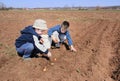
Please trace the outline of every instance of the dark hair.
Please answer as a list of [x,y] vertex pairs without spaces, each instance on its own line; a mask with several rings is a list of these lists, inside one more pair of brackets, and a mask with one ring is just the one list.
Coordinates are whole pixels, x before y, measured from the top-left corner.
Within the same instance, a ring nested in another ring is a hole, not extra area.
[[63,27],[67,28],[65,29],[69,28],[69,24],[70,25],[68,21],[63,21],[62,26]]

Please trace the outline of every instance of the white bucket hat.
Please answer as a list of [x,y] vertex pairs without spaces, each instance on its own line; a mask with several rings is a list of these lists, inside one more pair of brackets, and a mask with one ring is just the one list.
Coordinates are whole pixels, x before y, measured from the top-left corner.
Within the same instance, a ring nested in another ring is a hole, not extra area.
[[47,30],[48,29],[47,26],[46,21],[41,19],[36,19],[33,25],[34,28],[37,28],[43,30]]

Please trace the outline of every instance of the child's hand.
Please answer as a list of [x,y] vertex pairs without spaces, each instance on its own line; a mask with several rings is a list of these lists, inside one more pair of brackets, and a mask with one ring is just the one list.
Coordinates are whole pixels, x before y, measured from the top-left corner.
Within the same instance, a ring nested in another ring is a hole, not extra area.
[[53,36],[51,36],[52,40],[56,43],[60,42]]
[[41,45],[42,44],[44,43],[44,42],[42,38],[40,40]]
[[78,51],[72,46],[74,45],[71,45],[71,49],[70,47],[71,51],[76,52]]
[[56,43],[58,43],[58,40],[55,38],[53,41]]
[[52,55],[51,52],[48,52],[47,55],[49,57],[53,56]]

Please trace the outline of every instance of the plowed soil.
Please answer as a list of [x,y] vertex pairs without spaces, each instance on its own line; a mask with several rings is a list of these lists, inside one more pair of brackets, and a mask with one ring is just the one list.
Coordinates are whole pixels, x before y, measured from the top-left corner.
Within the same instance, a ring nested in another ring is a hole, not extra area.
[[[118,11],[0,11],[0,81],[120,81],[120,12]],[[55,65],[51,65],[49,61],[44,58],[32,58],[31,60],[27,61],[23,60],[22,58],[17,55],[14,44],[15,43],[15,39],[20,35],[20,30],[29,25],[32,25],[35,19],[37,19],[40,18],[46,20],[49,28],[55,25],[60,24],[61,24],[62,21],[67,20],[70,22],[70,30],[71,36],[73,40],[75,48],[78,49],[76,53],[72,52],[69,50],[63,45],[62,44],[60,49],[49,49],[52,53],[52,57],[54,64]],[[44,72],[43,69],[47,69]]]

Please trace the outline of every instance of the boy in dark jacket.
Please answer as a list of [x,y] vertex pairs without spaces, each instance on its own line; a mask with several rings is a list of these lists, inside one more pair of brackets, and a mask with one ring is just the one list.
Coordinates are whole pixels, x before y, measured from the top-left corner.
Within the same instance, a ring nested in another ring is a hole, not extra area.
[[44,43],[44,41],[41,36],[48,28],[47,29],[46,21],[45,21],[41,19],[37,19],[37,21],[36,19],[33,25],[34,26],[29,26],[22,30],[21,32],[21,36],[17,38],[15,43],[16,49],[19,55],[23,57],[25,59],[29,59],[32,54],[36,55],[38,53],[45,54],[49,57],[51,57],[51,53],[48,49],[49,46],[46,46],[42,43]]
[[68,29],[69,27],[69,22],[68,21],[64,21],[61,25],[57,25],[49,29],[48,32],[49,37],[51,37],[53,42],[55,43],[55,47],[59,48],[60,47],[60,43],[63,43],[66,39],[68,41],[68,45],[69,45],[71,50],[75,52],[78,51],[74,48],[73,43]]

